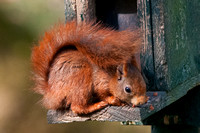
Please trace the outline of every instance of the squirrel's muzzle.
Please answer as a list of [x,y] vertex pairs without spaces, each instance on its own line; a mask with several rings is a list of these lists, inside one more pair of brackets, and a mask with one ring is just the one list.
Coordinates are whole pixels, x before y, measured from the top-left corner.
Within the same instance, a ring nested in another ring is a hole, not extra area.
[[145,95],[141,95],[143,96],[135,96],[131,99],[131,103],[133,107],[141,105],[147,102],[148,101],[148,97]]

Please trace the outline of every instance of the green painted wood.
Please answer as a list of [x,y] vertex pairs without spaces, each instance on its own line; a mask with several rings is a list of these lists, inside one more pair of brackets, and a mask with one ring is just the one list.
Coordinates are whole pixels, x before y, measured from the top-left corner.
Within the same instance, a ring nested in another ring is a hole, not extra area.
[[199,98],[200,92],[200,86],[198,86],[188,91],[186,95],[177,100],[162,110],[149,117],[144,123],[147,124],[158,125],[162,126],[163,125],[170,125],[174,126],[181,125],[189,125],[197,127],[200,127],[200,96]]
[[[164,90],[168,91],[165,102],[160,104],[165,104],[165,106],[168,106],[175,102],[179,99],[186,95],[190,89],[192,89],[200,84],[200,70],[199,72],[200,65],[199,61],[200,53],[200,33],[199,35],[200,27],[200,10],[199,12],[200,6],[199,0],[190,1],[188,0],[179,0],[173,1],[157,0],[159,1],[151,0],[152,10],[152,17],[154,52],[155,61],[156,80],[156,84],[159,90]],[[198,110],[194,113],[195,108],[199,108],[198,101],[194,101],[191,106],[187,106],[187,110],[183,110],[176,114],[182,116],[183,123],[187,125],[198,126],[199,121],[196,118],[200,112]],[[156,125],[153,132],[162,132],[166,130],[161,131],[162,127],[161,125]],[[150,117],[158,117],[155,120],[150,122],[152,124],[162,118],[156,114]],[[172,111],[166,111],[165,108],[160,112],[165,114],[172,113]],[[194,99],[194,95],[189,98]],[[171,131],[177,131],[172,128]],[[190,133],[192,129],[188,130]],[[180,107],[184,105],[179,105]]]
[[199,19],[200,13],[199,9],[200,5],[199,0],[191,1],[187,0],[165,1],[163,0],[151,0],[152,17],[153,37],[155,70],[156,74],[155,79],[156,77],[156,85],[159,90],[165,90],[169,91],[175,88],[180,84],[189,80],[200,73],[199,69],[200,67],[199,63],[200,49],[200,43],[199,39],[200,35],[199,33],[200,29],[200,24]]
[[145,75],[148,80],[148,90],[152,91],[156,89],[154,85],[155,85],[155,81],[154,76],[155,78],[154,63],[153,45],[152,34],[152,29],[151,14],[150,1],[148,0],[138,0],[137,3],[137,15],[138,13],[139,23],[141,28],[143,32],[143,44],[144,44],[142,49],[141,56],[141,62],[142,71],[143,71]]
[[199,74],[200,72],[199,70],[200,66],[199,60],[200,54],[200,19],[200,1],[198,0],[178,0],[174,1],[166,1],[164,2],[165,8],[165,34],[166,32],[165,38],[167,46],[166,47],[166,55],[168,67],[168,75],[166,76],[168,81],[168,85],[170,88],[174,88],[178,85],[186,81]]
[[169,89],[168,82],[167,78],[166,77],[168,73],[168,67],[166,57],[166,47],[165,36],[164,17],[164,5],[163,1],[165,0],[151,0],[151,8],[152,20],[151,18],[152,27],[153,35],[152,33],[153,39],[153,46],[154,52],[153,50],[154,58],[154,64],[155,74],[156,88],[159,90],[163,90],[165,91]]

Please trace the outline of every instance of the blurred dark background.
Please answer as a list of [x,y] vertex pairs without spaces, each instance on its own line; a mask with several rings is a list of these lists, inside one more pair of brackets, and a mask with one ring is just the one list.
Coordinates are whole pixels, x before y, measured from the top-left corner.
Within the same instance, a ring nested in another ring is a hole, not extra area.
[[0,133],[52,133],[56,132],[63,133],[73,132],[102,133],[108,132],[113,133],[131,132],[140,133],[150,133],[150,126],[123,126],[118,122],[84,122],[64,124],[47,124],[46,114],[47,110],[42,107],[38,102],[41,97],[40,95],[34,93],[31,89],[33,86],[33,84],[30,79],[31,79],[30,56],[32,46],[37,43],[37,41],[43,34],[45,30],[47,30],[57,22],[64,22],[64,0],[0,0]]

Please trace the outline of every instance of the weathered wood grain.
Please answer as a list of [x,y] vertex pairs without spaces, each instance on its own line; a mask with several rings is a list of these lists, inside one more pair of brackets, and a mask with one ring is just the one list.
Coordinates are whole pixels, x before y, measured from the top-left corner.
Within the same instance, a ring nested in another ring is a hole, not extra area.
[[137,13],[139,20],[139,24],[143,32],[143,48],[141,54],[141,66],[144,73],[148,80],[148,90],[152,91],[156,89],[154,85],[155,85],[155,79],[154,62],[153,44],[152,35],[152,29],[151,12],[150,1],[148,0],[138,0],[137,3]]
[[77,14],[77,22],[79,23],[83,21],[87,22],[92,21],[94,21],[96,17],[95,14],[96,13],[95,8],[95,1],[93,0],[76,0]]
[[140,122],[146,118],[153,113],[154,113],[161,109],[163,105],[162,103],[160,106],[160,102],[163,102],[164,99],[166,94],[165,92],[148,92],[148,96],[150,97],[149,101],[145,104],[139,107],[135,107],[135,108],[128,106],[109,106],[101,110],[88,115],[85,115],[79,116],[75,114],[70,110],[61,111],[49,110],[47,115],[48,117],[48,122],[51,123],[65,123],[79,121],[86,121],[90,120],[105,121],[133,121]]
[[79,23],[83,21],[87,22],[92,21],[94,21],[96,17],[95,14],[96,13],[95,10],[95,1],[93,0],[65,0],[65,14],[66,22],[69,21],[73,20],[77,20],[78,24]]
[[200,57],[200,42],[199,40],[200,36],[199,31],[200,33],[200,20],[199,22],[200,16],[200,10],[199,12],[200,5],[199,0],[195,0],[191,1],[187,0],[177,0],[175,1],[164,1],[163,5],[165,14],[164,15],[165,19],[164,23],[165,31],[166,53],[165,55],[167,59],[168,71],[166,77],[168,81],[168,86],[172,89],[183,82],[184,82],[199,74],[200,72],[199,70],[200,66],[199,61],[195,60]]
[[170,89],[168,85],[167,75],[168,69],[168,67],[166,57],[166,46],[165,37],[164,12],[164,5],[163,0],[152,0],[151,3],[152,27],[153,42],[153,46],[154,52],[153,50],[154,58],[154,63],[155,69],[154,67],[155,73],[155,78],[154,76],[156,83],[156,88],[158,88],[158,90],[165,91]]
[[186,95],[177,100],[165,108],[161,111],[147,118],[144,123],[146,124],[157,125],[171,125],[175,126],[180,125],[190,125],[198,127],[200,126],[200,105],[199,100],[200,102],[200,96],[199,98],[200,92],[200,86],[198,86],[188,91]]
[[66,0],[64,1],[65,3],[65,18],[66,22],[69,21],[76,19],[77,14],[76,5],[76,0]]
[[[179,85],[193,77],[194,77],[200,73],[199,69],[200,67],[199,60],[196,58],[200,56],[199,52],[200,50],[199,34],[200,28],[200,22],[198,21],[200,18],[198,14],[200,14],[199,9],[200,5],[198,0],[191,1],[185,0],[170,1],[158,0],[151,0],[152,18],[153,39],[154,51],[155,76],[156,86],[159,90],[163,90],[170,91],[175,88]],[[196,7],[192,9],[192,7]]]

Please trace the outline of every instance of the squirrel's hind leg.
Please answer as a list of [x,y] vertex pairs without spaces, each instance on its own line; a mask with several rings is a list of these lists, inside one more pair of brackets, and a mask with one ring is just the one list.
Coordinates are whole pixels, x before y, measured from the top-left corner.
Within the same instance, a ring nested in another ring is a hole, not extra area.
[[104,101],[102,101],[89,105],[84,105],[86,106],[83,105],[79,105],[71,104],[71,109],[74,113],[79,114],[88,114],[101,109],[107,106],[108,104],[108,103]]
[[83,105],[71,104],[71,109],[74,113],[79,114],[88,114],[98,110],[102,109],[108,105],[118,106],[122,106],[126,105],[117,98],[113,96],[109,96],[103,101],[97,102],[93,104],[87,105]]

